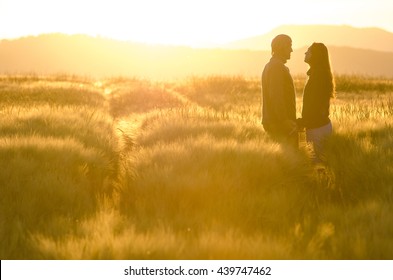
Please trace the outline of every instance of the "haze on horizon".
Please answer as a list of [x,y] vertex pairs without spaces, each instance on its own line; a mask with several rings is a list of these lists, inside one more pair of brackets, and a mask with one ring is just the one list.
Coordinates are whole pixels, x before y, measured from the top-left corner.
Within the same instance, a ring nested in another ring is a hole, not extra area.
[[390,17],[393,9],[393,0],[300,0],[296,1],[286,0],[279,0],[264,4],[257,0],[231,0],[227,1],[211,0],[192,0],[188,1],[176,0],[138,0],[134,1],[120,0],[60,0],[56,1],[46,0],[0,0],[0,25],[4,27],[0,31],[0,39],[8,39],[48,33],[83,34],[94,36],[101,36],[120,40],[159,44],[185,45],[197,47],[219,44],[266,33],[280,25],[324,24],[335,25],[349,25],[357,27],[377,27],[393,32],[393,22]]

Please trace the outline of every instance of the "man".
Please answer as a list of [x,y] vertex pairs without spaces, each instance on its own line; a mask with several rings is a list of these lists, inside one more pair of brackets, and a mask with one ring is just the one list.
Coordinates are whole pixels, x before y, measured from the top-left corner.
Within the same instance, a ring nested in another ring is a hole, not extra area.
[[287,143],[294,147],[298,147],[298,137],[296,123],[296,102],[294,84],[289,70],[284,64],[290,59],[292,51],[292,39],[287,35],[282,34],[277,36],[273,39],[271,44],[272,52],[272,57],[265,67],[262,74],[262,95],[263,99],[262,116],[262,123],[265,130],[273,139],[282,143]]

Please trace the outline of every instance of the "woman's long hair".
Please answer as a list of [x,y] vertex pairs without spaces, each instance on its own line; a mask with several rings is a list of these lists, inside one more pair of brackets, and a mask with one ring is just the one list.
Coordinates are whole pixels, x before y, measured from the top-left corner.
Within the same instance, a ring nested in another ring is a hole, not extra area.
[[309,49],[311,51],[310,66],[309,74],[315,76],[315,78],[319,79],[323,81],[331,97],[335,97],[335,83],[330,64],[330,60],[327,47],[322,43],[313,43]]

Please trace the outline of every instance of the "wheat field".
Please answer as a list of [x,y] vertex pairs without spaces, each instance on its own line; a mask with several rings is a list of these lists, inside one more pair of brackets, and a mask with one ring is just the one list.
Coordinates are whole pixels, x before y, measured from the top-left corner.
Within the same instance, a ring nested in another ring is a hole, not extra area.
[[[336,75],[337,98],[332,101],[331,111],[334,133],[327,143],[327,165],[325,170],[316,170],[309,160],[310,147],[303,141],[298,152],[280,145],[268,138],[260,124],[261,106],[259,77],[227,76],[199,76],[170,81],[156,81],[137,78],[115,77],[102,80],[70,75],[37,76],[39,75],[0,75],[0,259],[393,259],[393,221],[390,217],[393,210],[393,81],[385,78],[350,75]],[[299,117],[305,77],[295,76]]]

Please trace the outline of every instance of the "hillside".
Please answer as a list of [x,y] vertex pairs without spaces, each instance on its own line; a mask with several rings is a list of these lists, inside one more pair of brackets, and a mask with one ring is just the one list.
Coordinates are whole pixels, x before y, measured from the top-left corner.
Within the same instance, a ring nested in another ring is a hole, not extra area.
[[195,49],[187,47],[157,46],[117,41],[103,38],[95,38],[82,35],[69,36],[60,34],[51,34],[35,37],[28,37],[10,41],[0,41],[0,73],[36,72],[46,74],[62,72],[82,75],[103,76],[115,76],[122,75],[152,78],[169,78],[182,76],[210,74],[253,75],[259,72],[260,66],[268,55],[257,52],[236,50],[221,50]]
[[[371,50],[358,49],[349,47],[342,47],[330,46],[328,45],[330,56],[331,64],[334,72],[338,74],[352,74],[370,76],[378,76],[393,77],[393,52],[383,52]],[[288,61],[287,65],[291,70],[291,72],[295,74],[300,73],[304,73],[308,70],[308,65],[304,63],[304,54],[306,51],[306,47],[294,51],[291,60]]]
[[284,33],[290,35],[293,40],[293,47],[296,49],[308,46],[314,42],[322,42],[327,45],[353,47],[354,48],[367,49],[386,52],[393,52],[393,34],[384,30],[377,28],[357,28],[349,26],[313,25],[284,25],[272,30],[271,32],[262,35],[235,41],[223,46],[227,48],[234,49],[270,50],[270,44],[272,39],[278,34]]
[[[40,74],[65,73],[97,77],[118,76],[133,76],[157,79],[179,78],[192,75],[236,75],[259,76],[264,64],[270,59],[270,51],[252,50],[206,49],[195,49],[188,47],[158,46],[118,41],[102,38],[96,38],[83,35],[73,35],[51,34],[10,40],[0,41],[0,73],[4,74],[27,73],[32,72]],[[336,73],[342,73],[373,75],[393,77],[393,52],[385,52],[347,47],[337,47],[333,45],[329,47],[333,67]],[[303,61],[305,48],[295,49],[288,64],[293,74],[303,73],[307,70],[307,66]]]

